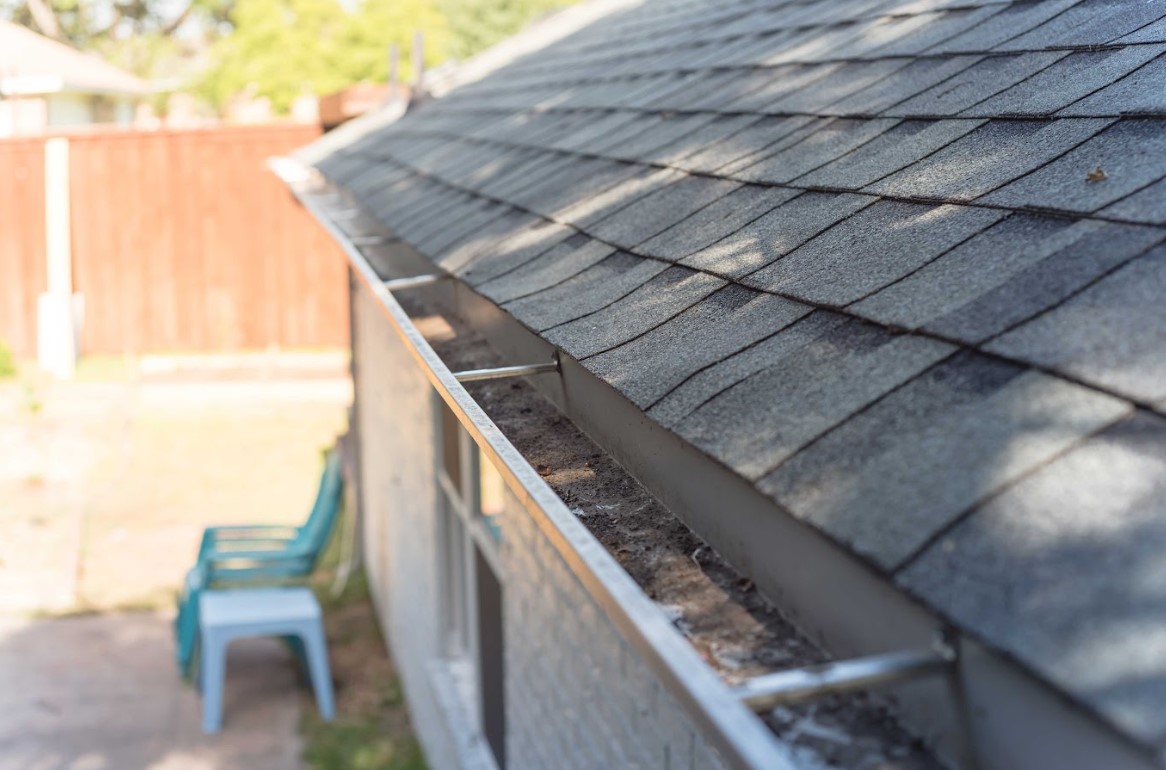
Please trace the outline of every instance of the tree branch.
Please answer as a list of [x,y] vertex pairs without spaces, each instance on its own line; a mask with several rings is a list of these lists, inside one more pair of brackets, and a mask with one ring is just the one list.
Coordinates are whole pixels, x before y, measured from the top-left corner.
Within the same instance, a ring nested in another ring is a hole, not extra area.
[[60,25],[52,8],[46,0],[27,0],[27,7],[36,24],[44,35],[54,39],[61,40],[62,36]]

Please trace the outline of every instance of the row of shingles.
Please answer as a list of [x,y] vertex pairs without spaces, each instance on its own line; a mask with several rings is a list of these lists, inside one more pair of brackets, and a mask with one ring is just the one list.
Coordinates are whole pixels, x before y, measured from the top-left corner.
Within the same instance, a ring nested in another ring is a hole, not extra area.
[[[813,60],[840,55],[840,49],[852,56],[885,55],[882,51],[910,54],[962,32],[998,12],[1002,6],[998,4],[961,3],[953,10],[912,7],[895,8],[883,3],[856,2],[800,5],[797,9],[786,7],[760,9],[732,23],[717,25],[677,38],[655,34],[646,36],[641,47],[619,46],[617,56],[610,45],[600,52],[601,58],[563,61],[563,72],[577,72],[581,69],[606,71],[609,77],[622,71],[640,75],[672,72],[677,69],[713,63],[722,66],[738,52],[757,49],[765,54],[760,60],[745,58],[745,62],[771,60],[776,63],[803,55]],[[557,76],[551,61],[552,69],[540,69],[539,77]],[[606,70],[609,63],[622,63],[623,69]],[[902,39],[906,34],[917,31],[921,33],[911,36],[909,45]],[[774,45],[782,40],[789,43],[786,51]],[[820,31],[821,39],[809,34],[815,30]]]
[[[710,24],[690,25],[681,36],[653,34],[645,37],[647,50],[608,45],[604,59],[577,60],[552,56],[549,61],[541,60],[533,78],[528,80],[520,78],[493,92],[526,92],[531,87],[553,83],[561,87],[564,83],[562,72],[573,78],[583,69],[591,78],[601,80],[630,74],[635,77],[673,73],[679,68],[722,66],[733,61],[748,63],[770,59],[782,61],[782,53],[775,48],[774,32],[787,40],[795,36],[780,30],[793,24],[812,25],[801,28],[802,36],[815,26],[828,30],[828,39],[817,43],[803,41],[785,54],[785,58],[797,58],[797,51],[810,54],[811,59],[821,58],[839,42],[848,41],[855,54],[863,52],[896,45],[905,53],[919,49],[934,41],[946,39],[999,9],[993,6],[942,13],[918,13],[910,18],[917,27],[935,19],[943,23],[929,24],[925,34],[915,36],[913,45],[905,47],[899,38],[910,26],[895,18],[869,19],[860,24],[854,20],[865,18],[863,14],[838,13],[845,3],[826,7],[834,13],[817,13],[812,16],[790,14],[790,8],[766,9],[729,24],[716,24],[721,19],[710,19]],[[764,56],[739,58],[743,49],[757,49]],[[620,50],[618,57],[609,53],[614,49]],[[840,31],[828,26],[842,24]],[[732,40],[735,45],[725,45],[726,40]],[[758,35],[759,28],[769,34]]]
[[[1138,36],[1138,30],[1152,27],[1160,14],[1149,4],[1127,4],[1102,20],[1106,23],[1085,25],[1097,14],[1096,4],[1065,0],[1047,3],[960,7],[953,10],[916,9],[914,15],[885,15],[912,9],[881,8],[882,18],[868,18],[864,24],[855,23],[863,14],[837,14],[807,19],[782,8],[763,11],[713,31],[694,41],[713,56],[712,62],[722,66],[727,62],[776,64],[808,56],[809,60],[906,56],[997,50],[1021,50],[1024,46],[1009,46],[1012,39],[1030,41],[1034,47],[1074,47],[1103,45],[1126,39],[1133,43],[1154,40],[1155,32],[1147,31]],[[672,45],[668,39],[651,39],[649,51],[624,50],[609,59],[638,76],[656,72],[669,72],[705,57],[700,50]],[[734,59],[735,52],[725,59],[725,38],[732,39],[734,52],[748,51],[756,45],[761,55]],[[807,34],[811,26],[792,30],[788,27],[808,21],[823,25],[821,40]],[[596,62],[567,61],[571,72],[596,69]],[[781,35],[790,45],[777,48],[765,39]],[[1080,26],[1089,26],[1091,37],[1083,40]],[[542,79],[555,72],[554,67],[540,69]],[[775,19],[768,25],[758,17]]]
[[[904,66],[908,59],[931,50],[948,38],[962,39],[964,43],[951,46],[956,51],[974,52],[996,44],[1002,35],[1002,25],[993,24],[998,16],[1009,16],[1008,34],[1030,37],[1077,11],[1077,6],[1041,4],[1008,7],[1001,13],[998,6],[944,13],[921,26],[898,29],[888,20],[884,37],[868,32],[830,51],[830,58],[878,55],[897,57],[879,63],[884,70]],[[954,89],[946,87],[904,107],[908,114],[949,114],[951,104],[961,102],[968,107],[977,101],[976,95],[992,83],[992,94],[999,90],[995,85],[1003,78],[1017,79],[1048,65],[1066,53],[1046,51],[1012,55],[996,55],[979,62]],[[1055,83],[1071,82],[1081,96],[1089,92],[1088,85],[1100,76],[1095,65],[1104,62],[1109,69],[1121,68],[1128,61],[1149,56],[1146,52],[1118,52],[1075,55],[1047,75]],[[792,54],[788,51],[764,45],[744,56],[738,51],[711,45],[715,58],[706,63],[711,66],[780,63]],[[1121,25],[1103,25],[1090,44],[1103,45],[1115,35],[1154,19],[1158,11],[1151,9],[1134,16],[1123,16]],[[852,89],[856,83],[878,79],[869,62],[861,62],[837,74],[831,82]],[[681,50],[662,57],[655,63],[668,72],[692,60],[691,52]],[[916,63],[915,70],[934,76],[937,66],[956,66],[955,62],[929,61]],[[1070,45],[1079,41],[1055,35],[1055,29],[1050,32],[1050,44]],[[637,78],[644,79],[643,65],[633,61],[628,65]],[[1018,92],[1012,102],[1021,103],[1026,92]],[[1025,32],[1025,23],[1038,25],[1036,31]],[[770,81],[783,80],[780,69]],[[601,88],[606,84],[600,79],[593,88]],[[818,98],[820,106],[830,100]],[[803,42],[796,50],[807,50]],[[1154,35],[1145,33],[1144,38],[1152,39]],[[1065,98],[1063,106],[1074,100]]]

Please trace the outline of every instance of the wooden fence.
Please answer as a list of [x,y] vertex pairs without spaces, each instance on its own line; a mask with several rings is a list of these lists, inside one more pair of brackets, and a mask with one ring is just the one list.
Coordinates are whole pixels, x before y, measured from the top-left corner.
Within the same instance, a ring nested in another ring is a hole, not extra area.
[[[347,301],[344,262],[335,245],[265,166],[266,159],[310,142],[320,131],[305,126],[262,126],[181,131],[84,133],[68,137],[72,271],[74,290],[82,295],[85,308],[79,349],[87,354],[132,354],[178,351],[222,351],[284,347],[329,347],[347,344]],[[44,140],[0,140],[0,339],[20,355],[33,355],[36,343],[36,297],[46,288]]]

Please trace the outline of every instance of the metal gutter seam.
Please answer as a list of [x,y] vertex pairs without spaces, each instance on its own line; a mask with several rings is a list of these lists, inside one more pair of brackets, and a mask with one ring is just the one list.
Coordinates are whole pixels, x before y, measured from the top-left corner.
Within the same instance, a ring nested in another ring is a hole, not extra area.
[[508,485],[582,585],[679,704],[695,726],[730,766],[739,770],[798,770],[793,755],[717,676],[615,560],[578,520],[501,432],[432,349],[379,276],[316,196],[327,195],[335,200],[339,192],[314,180],[313,172],[294,159],[280,157],[268,165],[345,252],[353,272],[377,300],[384,313],[437,392],[503,476]]

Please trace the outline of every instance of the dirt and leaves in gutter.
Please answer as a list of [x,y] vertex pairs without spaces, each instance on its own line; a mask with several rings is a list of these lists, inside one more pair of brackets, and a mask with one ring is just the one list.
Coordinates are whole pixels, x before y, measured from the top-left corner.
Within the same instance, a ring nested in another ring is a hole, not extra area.
[[[790,623],[756,588],[595,444],[524,381],[505,380],[470,384],[467,390],[571,510],[660,608],[715,671],[731,684],[771,671],[826,662],[830,658]],[[843,768],[850,770],[938,770],[940,764],[921,742],[897,724],[886,699],[870,694],[826,697],[814,703],[773,710],[764,720],[793,749],[801,765],[808,769]],[[454,318],[429,315],[430,310],[419,304],[408,308],[415,322],[447,365],[454,370],[498,366],[502,361],[483,339]]]

